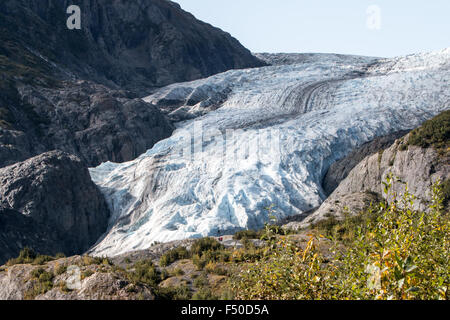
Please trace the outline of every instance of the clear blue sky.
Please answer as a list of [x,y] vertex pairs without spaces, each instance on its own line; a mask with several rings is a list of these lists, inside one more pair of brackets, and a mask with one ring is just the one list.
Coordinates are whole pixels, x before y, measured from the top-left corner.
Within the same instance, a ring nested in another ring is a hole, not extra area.
[[450,0],[283,0],[173,0],[180,4],[184,10],[191,12],[198,18],[230,33],[252,52],[327,52],[389,57],[419,52],[439,50],[450,46]]

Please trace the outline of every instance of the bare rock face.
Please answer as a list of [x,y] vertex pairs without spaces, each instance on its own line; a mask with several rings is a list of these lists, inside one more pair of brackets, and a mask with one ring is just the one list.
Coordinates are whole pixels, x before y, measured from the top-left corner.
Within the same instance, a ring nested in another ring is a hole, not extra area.
[[[44,300],[150,300],[155,299],[155,295],[150,287],[142,284],[132,284],[128,279],[124,270],[120,272],[111,265],[104,264],[86,256],[73,256],[48,262],[41,266],[26,264],[22,264],[9,266],[5,266],[0,269],[0,300],[21,300],[25,299]],[[34,289],[40,285],[40,280],[34,273],[39,269],[47,274],[49,281],[46,285],[46,289],[38,291]]]
[[[171,1],[161,0],[116,1],[96,0],[55,1],[51,0],[5,0],[0,7],[0,117],[0,168],[50,150],[58,149],[76,155],[89,166],[96,166],[105,161],[123,162],[134,159],[159,141],[172,135],[173,127],[157,108],[136,98],[149,94],[156,88],[175,82],[193,80],[231,69],[254,67],[265,65],[227,33],[200,21]],[[67,8],[71,5],[78,5],[81,10],[81,29],[69,30],[67,26]]]
[[[109,215],[109,211],[102,195],[90,178],[89,172],[80,159],[74,156],[58,151],[52,151],[13,165],[0,169],[0,205],[4,208],[12,210],[6,216],[2,215],[1,219],[7,219],[6,224],[1,227],[2,233],[0,237],[4,242],[16,244],[12,246],[1,247],[2,257],[15,257],[24,246],[31,246],[35,251],[47,254],[62,252],[68,255],[84,252],[95,242],[106,229]],[[22,229],[24,239],[19,238]],[[25,219],[17,215],[19,211]],[[39,241],[33,242],[36,237]]]
[[17,94],[22,105],[28,105],[27,112],[13,111],[13,128],[0,129],[0,167],[24,160],[28,158],[46,151],[58,149],[76,155],[89,166],[95,166],[106,161],[122,162],[132,160],[152,147],[157,142],[170,136],[174,128],[167,118],[154,106],[139,99],[134,99],[125,91],[112,90],[104,86],[85,81],[65,82],[58,88],[35,87],[22,85],[18,89]]
[[61,245],[58,238],[52,229],[48,226],[40,224],[31,218],[17,211],[0,206],[0,264],[4,263],[10,258],[18,256],[20,250],[26,247],[31,247],[38,248],[41,252],[50,253],[55,253],[62,252],[64,248]]
[[12,130],[8,130],[0,128],[0,166],[6,166],[12,164],[25,160],[31,156],[31,151],[33,148],[25,133],[21,131]]
[[33,135],[34,129],[28,128],[28,137],[33,136],[48,150],[58,149],[76,155],[89,166],[95,166],[106,161],[122,162],[132,160],[152,147],[157,142],[170,136],[174,128],[158,109],[140,99],[132,99],[127,92],[111,90],[104,86],[85,81],[79,81],[74,83],[66,81],[60,89],[38,88],[28,86],[19,88],[19,92],[24,103],[33,106],[33,110],[47,121],[38,125],[39,133]]
[[[110,86],[129,89],[140,95],[147,94],[152,87],[159,87],[172,83],[193,80],[231,69],[261,66],[264,64],[226,32],[198,20],[192,15],[182,10],[178,4],[165,0],[112,1],[108,0],[5,0],[0,8],[0,32],[2,40],[13,38],[28,48],[28,55],[34,54],[65,78],[72,76],[81,79],[86,79]],[[66,23],[69,16],[66,11],[70,5],[78,5],[81,10],[81,30],[68,30]]]
[[[396,140],[394,144],[385,150],[367,157],[351,170],[347,177],[342,181],[336,189],[314,214],[302,221],[301,225],[305,226],[333,215],[339,218],[343,212],[341,203],[347,205],[348,196],[358,203],[368,203],[369,198],[383,197],[383,182],[390,173],[400,180],[393,183],[392,190],[401,196],[405,190],[405,184],[409,185],[407,190],[418,198],[415,203],[416,209],[424,210],[431,199],[430,188],[438,180],[444,182],[450,178],[450,161],[449,156],[440,154],[432,147],[423,148],[412,145],[406,146],[410,134],[403,138]],[[353,206],[349,205],[350,213],[357,213],[362,210],[361,206]]]
[[332,164],[326,174],[323,180],[323,188],[327,195],[330,195],[338,186],[341,181],[345,179],[351,170],[366,157],[385,149],[392,145],[395,141],[408,133],[408,131],[400,131],[389,135],[377,138],[365,144],[351,152],[348,156]]

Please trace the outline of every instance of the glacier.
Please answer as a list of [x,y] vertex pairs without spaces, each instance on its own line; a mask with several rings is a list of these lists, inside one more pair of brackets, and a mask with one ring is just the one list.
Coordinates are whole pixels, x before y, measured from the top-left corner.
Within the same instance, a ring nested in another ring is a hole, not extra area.
[[[327,54],[259,54],[258,57],[269,62],[271,66],[253,69],[233,70],[191,82],[173,84],[158,90],[143,100],[156,105],[176,123],[177,128],[171,137],[160,142],[135,160],[122,164],[108,162],[90,170],[91,177],[105,196],[111,212],[108,230],[91,250],[94,255],[116,256],[125,252],[149,248],[153,243],[191,238],[229,234],[242,229],[259,229],[272,218],[280,219],[304,213],[320,205],[327,198],[320,184],[324,175],[331,164],[345,156],[354,148],[378,136],[416,127],[426,120],[450,108],[450,48],[436,52],[417,54],[389,59]],[[273,206],[273,211],[265,210],[269,206]]]

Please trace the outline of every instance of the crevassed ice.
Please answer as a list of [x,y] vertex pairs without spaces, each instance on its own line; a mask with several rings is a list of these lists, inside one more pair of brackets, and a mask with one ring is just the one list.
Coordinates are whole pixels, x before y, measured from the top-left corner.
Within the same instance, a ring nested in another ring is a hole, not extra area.
[[292,58],[290,64],[243,70],[233,70],[201,80],[173,85],[163,88],[144,100],[166,107],[167,113],[180,112],[195,119],[181,122],[171,138],[162,141],[135,160],[122,164],[106,163],[89,170],[93,180],[102,190],[112,211],[108,231],[92,250],[92,254],[113,256],[129,251],[148,248],[155,241],[162,242],[187,238],[230,233],[243,228],[259,228],[271,218],[264,208],[272,204],[275,210],[272,214],[279,218],[300,214],[320,205],[325,196],[320,183],[330,164],[348,154],[353,148],[378,136],[414,127],[444,110],[450,108],[450,48],[439,52],[389,59],[382,59],[328,55],[308,55],[308,59]]

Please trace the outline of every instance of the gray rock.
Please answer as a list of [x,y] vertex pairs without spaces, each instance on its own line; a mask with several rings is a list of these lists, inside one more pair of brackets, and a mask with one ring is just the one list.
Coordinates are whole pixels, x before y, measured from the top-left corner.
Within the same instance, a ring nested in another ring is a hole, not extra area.
[[438,180],[442,182],[450,178],[450,160],[448,155],[440,155],[433,147],[423,148],[416,146],[405,146],[410,134],[403,138],[396,140],[394,144],[385,150],[367,157],[351,170],[347,177],[340,183],[338,187],[321,206],[316,212],[301,222],[302,227],[326,218],[332,214],[338,218],[342,217],[343,212],[341,203],[345,204],[349,197],[353,199],[352,201],[360,204],[359,206],[353,206],[352,213],[356,213],[362,209],[361,204],[368,203],[368,198],[376,196],[385,197],[382,183],[391,172],[399,181],[394,181],[391,192],[396,192],[400,198],[404,193],[406,183],[410,193],[417,197],[414,205],[415,209],[425,210],[432,197],[430,190],[432,185]]
[[[122,162],[132,160],[152,147],[157,142],[170,136],[174,128],[162,113],[152,105],[147,103],[140,99],[133,99],[127,92],[112,90],[104,86],[85,81],[65,82],[58,88],[49,88],[23,85],[18,88],[18,94],[23,105],[30,106],[27,114],[20,113],[16,115],[15,127],[23,131],[0,129],[0,149],[3,151],[0,156],[0,167],[24,160],[31,156],[50,150],[58,149],[76,155],[89,166],[95,166],[106,161]],[[38,123],[34,117],[38,113],[41,119]]]
[[0,167],[9,165],[13,164],[17,162],[23,161],[32,156],[31,151],[33,147],[25,133],[21,131],[12,130],[8,130],[0,128]]
[[3,207],[0,207],[0,265],[4,263],[12,257],[17,257],[20,251],[25,247],[34,248],[43,253],[54,253],[62,252],[64,248],[61,244],[53,229],[45,225],[40,224],[31,218],[17,211]]
[[[105,232],[109,215],[109,211],[102,195],[90,178],[89,172],[81,160],[74,156],[58,151],[52,151],[13,165],[0,169],[0,205],[8,209],[14,210],[15,217],[7,218],[6,225],[1,227],[3,231],[0,238],[8,242],[8,234],[12,235],[9,242],[18,243],[20,230],[24,230],[26,240],[10,248],[0,248],[3,255],[17,256],[18,250],[27,245],[39,252],[49,254],[60,252],[70,255],[86,251]],[[39,242],[31,243],[33,238],[39,238],[44,234],[48,235],[41,238]],[[17,218],[17,212],[23,214],[28,220]],[[37,226],[35,230],[31,227],[31,223]]]
[[[171,83],[197,79],[231,69],[261,66],[265,64],[254,56],[229,34],[200,21],[171,1],[161,0],[114,1],[102,0],[54,1],[50,0],[6,0],[0,7],[0,70],[0,161],[0,168],[50,150],[58,149],[77,155],[89,166],[95,166],[104,161],[122,162],[134,159],[159,141],[171,135],[173,128],[170,122],[155,107],[135,98],[150,94],[154,89]],[[68,6],[76,4],[81,8],[81,30],[69,30],[66,25]]]
[[[25,46],[27,56],[34,55],[41,63],[45,63],[55,72],[66,79],[73,77],[90,80],[110,86],[129,89],[140,95],[149,93],[149,88],[162,86],[172,83],[193,80],[231,69],[261,66],[264,64],[226,32],[198,20],[192,15],[182,10],[179,5],[171,1],[159,0],[112,1],[108,0],[63,0],[59,1],[45,0],[10,0],[2,2],[0,9],[0,27],[6,30],[8,34],[0,33],[2,42],[11,38]],[[69,15],[65,12],[70,5],[78,5],[81,9],[81,30],[69,30],[66,25]],[[22,61],[26,56],[17,58]]]
[[373,140],[352,151],[348,156],[332,164],[324,177],[322,185],[327,195],[330,195],[338,186],[341,181],[345,179],[351,170],[366,157],[385,149],[393,144],[395,140],[401,138],[409,132],[407,131],[399,131],[386,136],[380,137]]
[[[38,266],[27,264],[15,265],[0,269],[0,300],[21,300],[25,299],[46,300],[155,300],[155,295],[151,288],[146,285],[130,283],[125,272],[116,270],[114,266],[107,265],[86,263],[90,258],[78,256],[64,258],[49,262],[42,266]],[[53,274],[52,285],[45,293],[36,295],[32,288],[37,284],[38,279],[32,277],[32,272],[38,268],[42,268],[47,272]],[[69,267],[61,273],[56,270],[62,266]],[[71,284],[70,289],[68,284]]]

